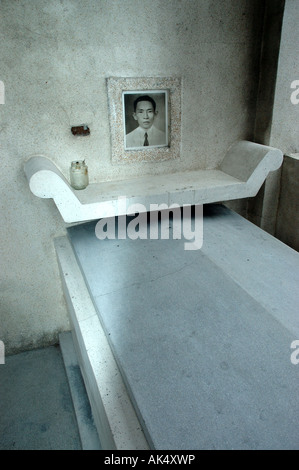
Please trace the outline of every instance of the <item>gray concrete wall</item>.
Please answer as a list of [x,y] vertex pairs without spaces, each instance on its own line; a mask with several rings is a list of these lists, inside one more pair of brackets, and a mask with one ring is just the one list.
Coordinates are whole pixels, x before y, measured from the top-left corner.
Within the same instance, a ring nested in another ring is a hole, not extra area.
[[[278,66],[278,60],[280,52],[280,46],[285,0],[266,0],[263,21],[263,30],[261,47],[258,90],[254,134],[253,140],[258,143],[266,145],[272,145],[271,136],[273,112],[275,97]],[[227,205],[260,227],[272,234],[275,234],[276,214],[278,202],[280,179],[280,170],[270,174],[258,193],[256,197],[245,200],[228,202]]]
[[[150,2],[131,0],[71,0],[21,0],[17,2],[2,0],[0,8],[1,67],[0,78],[5,84],[5,104],[0,104],[1,194],[1,286],[0,339],[5,342],[7,352],[30,348],[55,341],[58,331],[68,328],[68,322],[53,245],[53,237],[65,234],[65,227],[52,201],[38,199],[30,193],[22,168],[24,162],[31,154],[41,153],[51,158],[66,176],[72,160],[85,158],[88,164],[91,182],[139,175],[197,168],[213,168],[221,161],[228,146],[237,139],[253,138],[259,66],[260,42],[264,2],[241,0],[154,0]],[[182,78],[182,128],[181,159],[153,164],[112,165],[106,83],[108,76],[142,77],[147,76],[178,76]],[[69,128],[83,123],[90,127],[90,137],[74,137]]]
[[[277,208],[277,216],[275,230],[275,236],[295,249],[299,251],[299,208],[298,204],[299,198],[299,163],[298,159],[299,149],[299,65],[298,57],[299,43],[298,31],[299,9],[299,2],[290,0],[286,0],[281,42],[274,107],[273,112],[273,119],[271,131],[271,144],[279,146],[285,155],[281,173],[280,188],[280,196]],[[295,154],[293,159],[289,156]]]
[[[267,2],[270,15],[267,31],[268,42],[272,47],[264,49],[266,60],[262,67],[255,134],[255,139],[260,142],[280,148],[285,155],[283,164],[280,170],[270,175],[258,194],[253,200],[249,201],[248,215],[249,219],[298,251],[299,245],[299,233],[298,210],[299,191],[298,182],[298,160],[289,156],[299,152],[299,67],[298,57],[299,41],[298,35],[299,2],[293,0],[279,1]],[[273,54],[278,51],[278,60],[272,60]],[[282,21],[281,37],[279,33],[279,26]]]
[[[299,134],[298,130],[299,118],[299,108],[298,99],[299,95],[298,91],[299,87],[299,83],[296,85],[297,93],[295,88],[290,88],[294,80],[299,81],[299,64],[298,57],[299,41],[298,30],[299,8],[299,2],[292,0],[286,0],[282,29],[276,86],[270,140],[272,145],[279,146],[285,154],[295,153],[299,153]],[[297,98],[297,104],[294,104],[291,99],[294,92]]]
[[285,156],[282,167],[280,196],[277,214],[276,229],[276,236],[282,241],[299,252],[299,153],[291,156]]

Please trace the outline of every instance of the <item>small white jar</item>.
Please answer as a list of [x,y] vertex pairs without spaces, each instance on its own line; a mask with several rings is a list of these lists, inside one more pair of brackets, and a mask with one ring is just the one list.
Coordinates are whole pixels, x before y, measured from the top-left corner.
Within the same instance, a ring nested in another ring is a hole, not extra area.
[[75,189],[79,190],[84,189],[88,186],[89,182],[88,172],[88,168],[86,164],[85,165],[85,160],[81,161],[75,161],[71,162],[70,173],[70,180],[71,186]]

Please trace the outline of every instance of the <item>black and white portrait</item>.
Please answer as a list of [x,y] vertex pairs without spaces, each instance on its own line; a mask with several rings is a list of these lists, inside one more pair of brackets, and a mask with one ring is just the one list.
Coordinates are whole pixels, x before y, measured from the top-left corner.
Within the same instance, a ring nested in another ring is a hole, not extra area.
[[111,138],[111,159],[114,164],[145,162],[156,162],[180,158],[181,140],[181,78],[175,77],[107,77],[107,89]]
[[148,148],[168,146],[168,92],[163,90],[156,91],[150,90],[144,91],[126,91],[122,93],[123,102],[124,140],[124,145],[126,150],[130,150],[141,149],[145,150]]

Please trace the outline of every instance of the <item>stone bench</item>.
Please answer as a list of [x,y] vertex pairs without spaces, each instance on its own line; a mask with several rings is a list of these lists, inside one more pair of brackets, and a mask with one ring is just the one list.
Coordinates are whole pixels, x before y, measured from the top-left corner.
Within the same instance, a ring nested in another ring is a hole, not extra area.
[[[71,187],[68,181],[52,161],[44,156],[33,156],[26,161],[24,167],[30,188],[33,194],[41,198],[52,198],[65,222],[72,223],[128,214],[130,206],[137,203],[144,205],[144,211],[150,211],[151,204],[163,204],[195,205],[251,197],[255,196],[266,178],[269,172],[278,169],[282,163],[283,156],[281,150],[247,141],[238,141],[229,148],[223,160],[217,169],[188,171],[169,174],[143,176],[119,181],[100,182],[91,184],[84,190],[76,190]],[[122,203],[118,204],[121,196]]]

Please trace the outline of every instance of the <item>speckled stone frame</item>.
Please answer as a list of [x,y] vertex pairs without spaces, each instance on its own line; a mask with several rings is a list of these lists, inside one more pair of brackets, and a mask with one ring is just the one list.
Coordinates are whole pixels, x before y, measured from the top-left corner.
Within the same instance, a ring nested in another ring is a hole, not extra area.
[[[109,107],[109,115],[111,134],[112,162],[117,164],[126,163],[161,161],[165,160],[176,159],[180,157],[181,135],[181,78],[127,78],[109,77],[107,80],[107,88]],[[168,90],[168,127],[168,147],[151,147],[144,149],[130,149],[126,150],[124,144],[124,121],[122,99],[122,91],[136,91],[136,94],[141,93],[148,90],[162,91]]]

